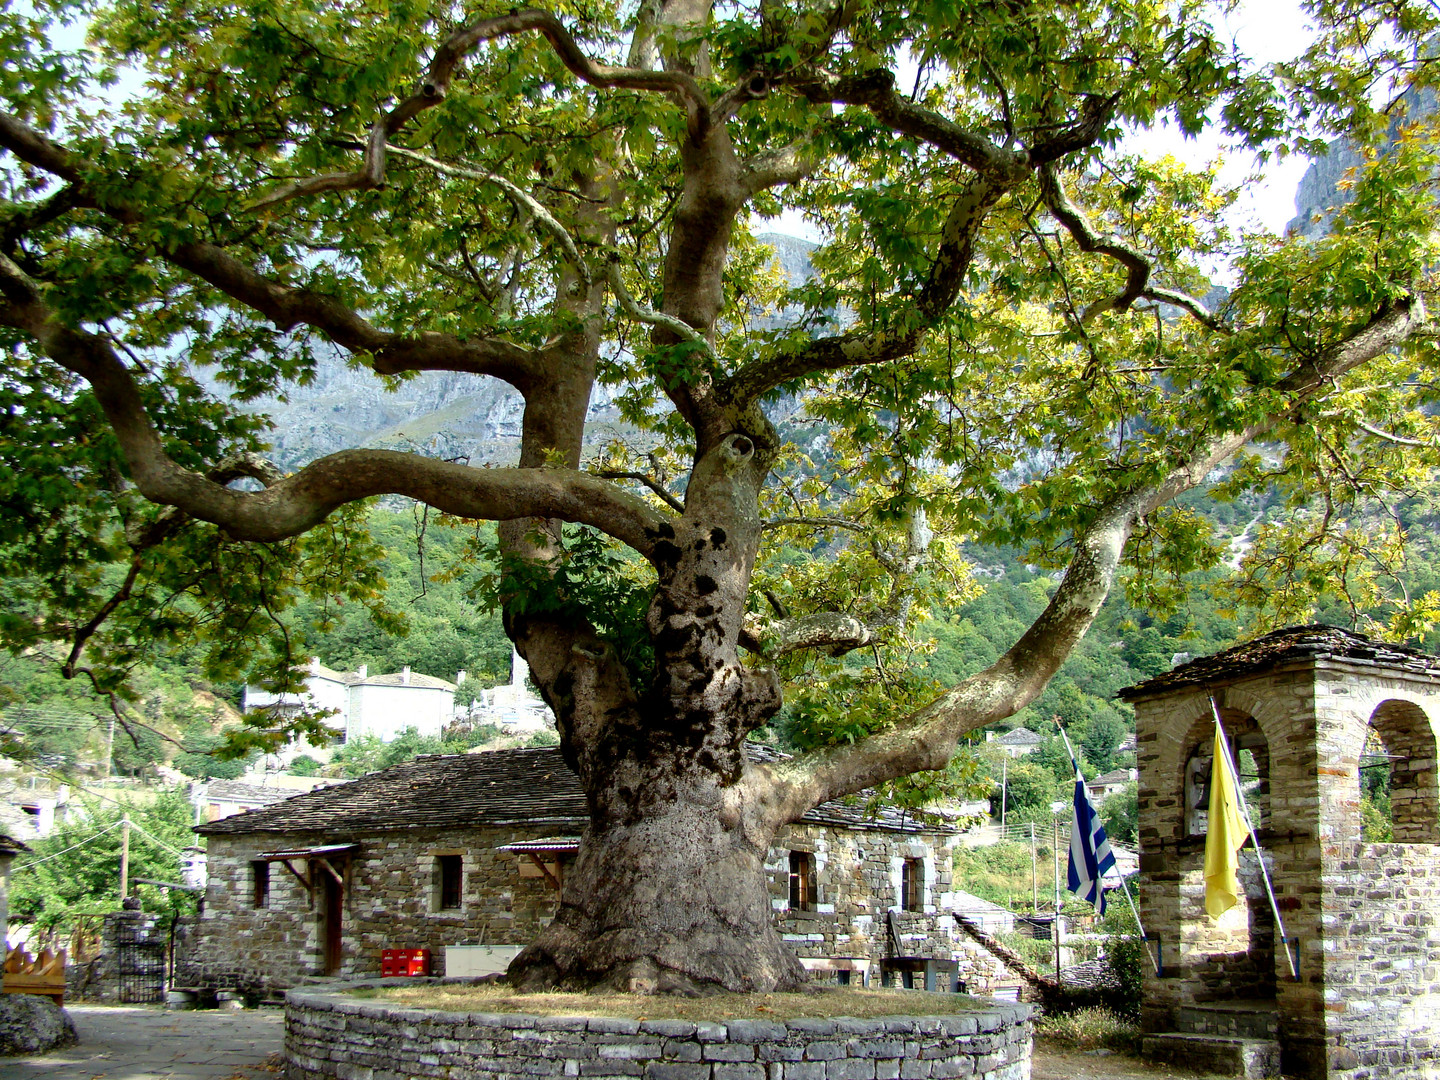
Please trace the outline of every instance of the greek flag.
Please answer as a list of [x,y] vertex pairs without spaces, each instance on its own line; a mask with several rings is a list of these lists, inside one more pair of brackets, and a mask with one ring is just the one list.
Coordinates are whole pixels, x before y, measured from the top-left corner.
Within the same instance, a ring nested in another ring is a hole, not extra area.
[[1114,869],[1115,861],[1105,830],[1090,799],[1083,779],[1077,770],[1073,801],[1073,814],[1070,837],[1067,889],[1084,900],[1093,904],[1099,914],[1104,915],[1105,905],[1103,885],[1104,875]]

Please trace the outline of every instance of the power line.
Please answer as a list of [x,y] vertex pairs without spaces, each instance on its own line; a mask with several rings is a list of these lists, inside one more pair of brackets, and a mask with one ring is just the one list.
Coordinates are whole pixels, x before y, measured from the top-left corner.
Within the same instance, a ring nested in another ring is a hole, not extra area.
[[49,861],[92,842],[99,837],[120,826],[122,822],[117,821],[73,845],[60,851],[44,857],[24,863],[16,867],[14,872],[20,872]]
[[166,842],[159,839],[135,822],[136,821],[130,820],[130,827],[153,842],[177,856],[183,858],[184,854],[181,850],[171,846]]

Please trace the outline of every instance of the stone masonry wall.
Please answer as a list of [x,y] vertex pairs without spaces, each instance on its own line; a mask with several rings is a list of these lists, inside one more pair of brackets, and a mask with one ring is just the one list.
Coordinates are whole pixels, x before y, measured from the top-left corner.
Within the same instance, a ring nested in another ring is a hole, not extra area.
[[[261,852],[355,841],[362,845],[346,873],[341,976],[378,976],[383,948],[431,949],[433,974],[442,975],[446,945],[525,945],[555,915],[557,893],[526,856],[494,850],[521,837],[513,827],[403,831],[355,837],[320,834],[212,835],[208,842],[209,883],[198,928],[177,960],[177,984],[233,987],[258,994],[286,988],[323,972],[323,891],[316,888],[314,899],[282,863],[270,862],[269,896],[265,908],[254,908],[252,860]],[[814,969],[856,971],[877,977],[879,959],[887,955],[886,911],[899,905],[900,867],[906,858],[922,859],[925,871],[924,911],[895,913],[903,953],[960,960],[961,977],[971,991],[984,991],[1008,976],[1001,965],[960,930],[952,913],[952,853],[948,837],[870,830],[865,832],[807,824],[792,825],[778,838],[766,867],[780,933]],[[819,893],[816,911],[789,911],[789,851],[814,853]],[[462,903],[460,909],[437,911],[436,858],[450,853],[462,857]],[[565,834],[566,826],[526,828],[523,839]]]
[[1343,1065],[1354,1067],[1350,1080],[1440,1075],[1440,847],[1432,845],[1355,843],[1327,846],[1325,853],[1324,894],[1325,949],[1324,990],[1329,1042],[1345,1050]]
[[[521,876],[521,856],[493,849],[515,839],[514,829],[489,828],[401,832],[361,838],[362,849],[349,868],[344,906],[341,975],[378,975],[383,948],[430,949],[435,973],[443,973],[445,945],[527,943],[554,914],[555,892],[544,876]],[[281,863],[271,863],[269,898],[265,908],[253,908],[252,859],[261,852],[348,841],[331,835],[251,834],[209,837],[209,875],[203,912],[193,944],[182,958],[176,981],[183,984],[231,986],[252,992],[274,990],[323,973],[322,892],[317,887],[314,898]],[[462,896],[460,909],[438,911],[435,877],[437,855],[458,854],[462,857]],[[534,829],[526,837],[546,835],[544,829]]]
[[[782,938],[805,960],[850,958],[876,978],[875,964],[893,951],[888,941],[887,921],[893,913],[901,955],[953,959],[958,961],[961,981],[973,992],[982,992],[1011,977],[1000,961],[960,930],[953,911],[957,902],[953,878],[955,835],[931,836],[873,831],[862,834],[798,822],[788,827],[772,850],[766,868],[770,881],[772,900]],[[820,885],[815,911],[792,910],[789,904],[788,857],[791,850],[813,853]],[[920,860],[924,876],[922,910],[900,911],[901,868],[906,859]]]
[[525,1076],[582,1077],[641,1077],[647,1080],[950,1080],[961,1076],[978,1080],[1029,1080],[1031,1043],[1030,1006],[976,1002],[976,1009],[951,1015],[870,1019],[735,1020],[712,1022],[434,1012],[399,1008],[343,995],[291,991],[287,996],[286,1023],[287,1080],[485,1080]]

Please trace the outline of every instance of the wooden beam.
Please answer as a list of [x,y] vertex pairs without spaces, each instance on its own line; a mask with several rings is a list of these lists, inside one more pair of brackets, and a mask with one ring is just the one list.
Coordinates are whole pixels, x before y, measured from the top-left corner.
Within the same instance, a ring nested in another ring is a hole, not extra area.
[[[544,876],[558,893],[561,887],[561,883],[556,874],[552,872],[548,864],[543,861],[538,854],[531,852],[527,855],[541,871]],[[559,869],[557,860],[557,870]]]
[[313,882],[294,868],[290,860],[271,860],[273,861],[279,861],[296,879],[306,890],[308,895],[313,892]]

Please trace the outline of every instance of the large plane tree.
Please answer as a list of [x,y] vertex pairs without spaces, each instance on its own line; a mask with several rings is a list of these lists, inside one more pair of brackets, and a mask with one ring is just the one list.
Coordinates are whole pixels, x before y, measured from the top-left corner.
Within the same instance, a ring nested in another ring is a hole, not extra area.
[[[950,763],[961,737],[1032,702],[1082,638],[1128,561],[1152,599],[1215,555],[1175,499],[1239,456],[1228,481],[1324,490],[1327,523],[1369,496],[1427,477],[1434,437],[1423,288],[1435,257],[1430,143],[1390,97],[1426,78],[1435,11],[1423,3],[1315,2],[1313,46],[1282,68],[1248,66],[1191,0],[1004,0],[980,2],[577,0],[549,9],[390,0],[33,0],[2,12],[0,274],[3,627],[11,643],[68,640],[66,672],[118,693],[129,658],[199,636],[210,668],[297,660],[285,609],[297,591],[366,604],[377,590],[363,526],[364,499],[401,495],[456,519],[498,522],[498,597],[509,633],[557,718],[564,753],[588,796],[591,819],[556,918],[511,969],[521,984],[602,983],[641,990],[794,988],[804,975],[773,929],[762,861],[777,831],[820,802]],[[386,382],[435,371],[505,381],[525,401],[518,463],[487,467],[388,449],[347,448],[286,474],[265,459],[265,424],[239,406],[309,379],[326,349]],[[1013,545],[1065,569],[1046,610],[993,665],[913,707],[885,656],[950,573],[961,541]],[[1242,153],[1294,154],[1339,133],[1384,144],[1344,177],[1344,206],[1322,240],[1255,235],[1230,222],[1214,175],[1143,155],[1145,130],[1221,128]],[[746,738],[783,708],[783,674],[848,652],[858,691],[838,705],[846,737],[768,765],[746,757]],[[787,284],[753,234],[784,210],[806,216],[822,238],[808,279]],[[629,446],[586,451],[588,407],[604,384],[629,424]],[[1290,546],[1290,569],[1315,573],[1324,539]]]

